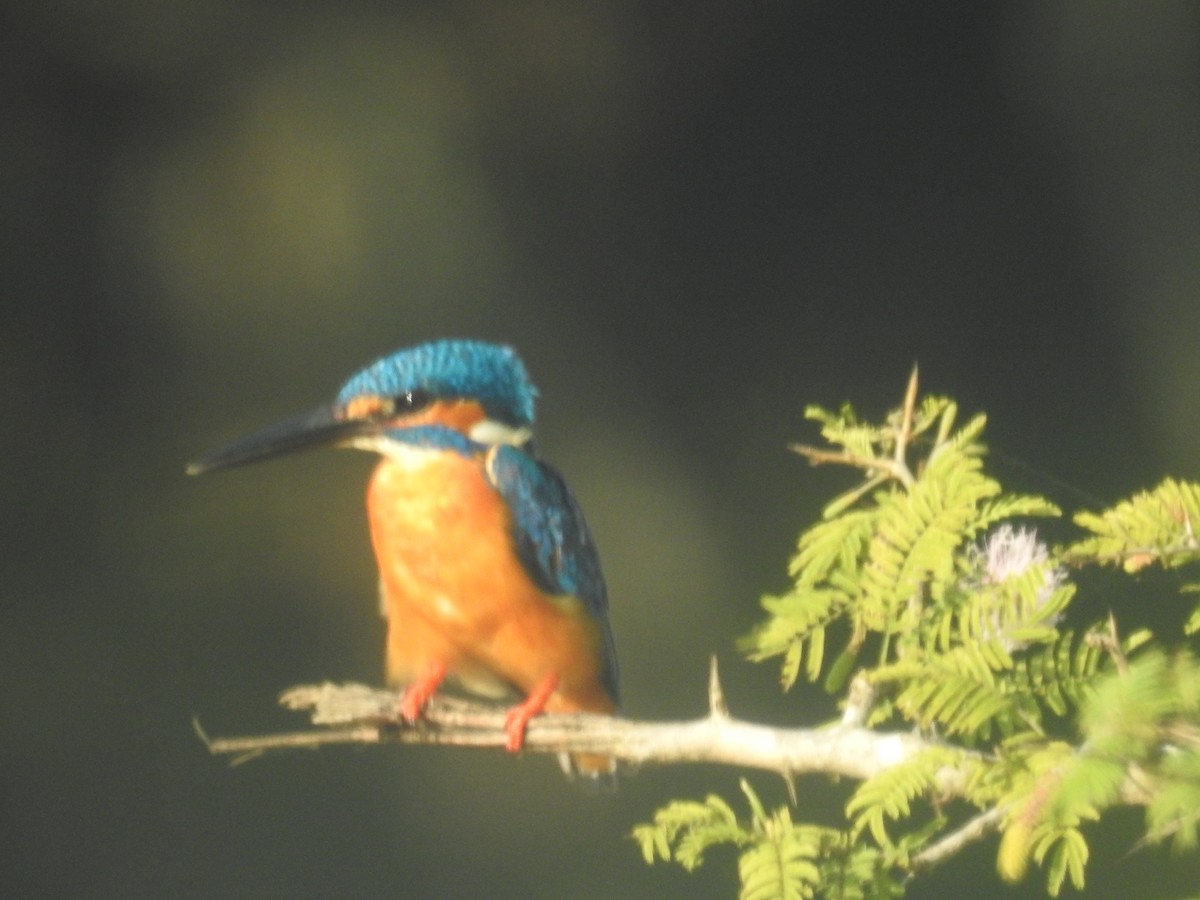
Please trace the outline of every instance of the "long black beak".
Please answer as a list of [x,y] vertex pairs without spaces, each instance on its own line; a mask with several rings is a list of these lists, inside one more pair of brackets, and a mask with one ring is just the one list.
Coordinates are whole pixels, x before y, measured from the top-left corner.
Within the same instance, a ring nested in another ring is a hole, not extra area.
[[380,422],[368,418],[348,419],[338,418],[336,407],[323,407],[276,424],[237,441],[188,465],[187,474],[194,475],[239,466],[297,451],[343,444],[355,437],[375,433],[380,430]]

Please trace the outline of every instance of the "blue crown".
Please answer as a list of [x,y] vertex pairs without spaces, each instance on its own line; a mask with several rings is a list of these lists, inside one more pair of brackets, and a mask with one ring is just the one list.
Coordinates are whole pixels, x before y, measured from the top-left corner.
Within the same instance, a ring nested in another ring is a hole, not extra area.
[[405,349],[378,360],[349,379],[338,393],[337,401],[340,406],[361,395],[394,396],[420,391],[437,398],[469,398],[480,402],[488,418],[515,427],[532,427],[534,420],[534,403],[536,392],[518,355],[510,347],[469,340],[440,340]]

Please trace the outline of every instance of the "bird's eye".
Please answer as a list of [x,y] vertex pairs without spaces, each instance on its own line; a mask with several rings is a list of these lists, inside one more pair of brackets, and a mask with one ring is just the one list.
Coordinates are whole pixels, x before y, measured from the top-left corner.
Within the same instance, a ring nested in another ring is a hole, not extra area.
[[394,401],[395,413],[407,413],[417,411],[429,405],[433,399],[432,395],[424,390],[417,389],[395,396]]

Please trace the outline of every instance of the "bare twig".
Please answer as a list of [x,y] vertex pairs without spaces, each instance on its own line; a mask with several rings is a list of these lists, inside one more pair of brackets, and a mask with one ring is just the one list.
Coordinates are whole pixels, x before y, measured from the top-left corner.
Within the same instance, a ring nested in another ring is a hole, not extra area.
[[994,807],[983,812],[969,820],[963,825],[912,857],[910,865],[911,871],[915,874],[923,872],[935,867],[961,851],[964,847],[987,836],[999,828],[1004,816],[1004,810],[1000,807]]
[[798,443],[788,444],[790,450],[808,459],[812,466],[827,464],[845,465],[856,468],[880,470],[883,477],[880,482],[890,477],[911,486],[913,478],[906,466],[898,465],[895,460],[879,457],[866,457],[846,451],[830,451]]

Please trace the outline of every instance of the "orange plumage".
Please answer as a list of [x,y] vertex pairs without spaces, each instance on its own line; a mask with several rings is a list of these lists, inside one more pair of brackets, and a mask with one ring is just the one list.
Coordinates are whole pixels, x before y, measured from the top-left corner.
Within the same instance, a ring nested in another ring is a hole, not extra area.
[[549,711],[612,713],[614,705],[601,686],[597,628],[574,597],[549,597],[536,586],[513,551],[511,514],[483,473],[484,458],[443,454],[407,463],[385,458],[377,467],[368,492],[368,509],[372,538],[380,568],[382,597],[388,621],[386,668],[388,679],[396,683],[417,682],[438,666],[476,692],[493,693],[499,678],[528,695],[553,674],[560,682],[544,706]]

